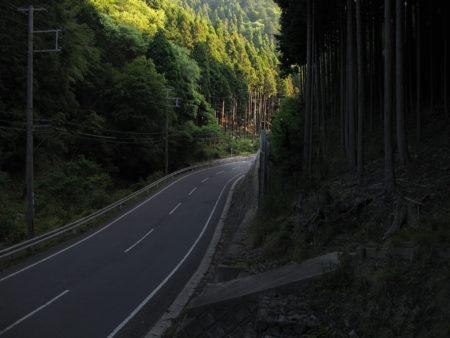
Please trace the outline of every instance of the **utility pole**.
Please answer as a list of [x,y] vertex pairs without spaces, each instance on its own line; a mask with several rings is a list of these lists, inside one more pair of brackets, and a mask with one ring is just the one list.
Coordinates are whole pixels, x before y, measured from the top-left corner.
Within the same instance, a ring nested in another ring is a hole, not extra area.
[[[26,169],[27,203],[27,225],[29,237],[34,237],[34,167],[33,148],[33,70],[33,58],[34,52],[46,52],[61,51],[58,47],[58,30],[34,31],[34,11],[46,11],[46,8],[35,8],[31,5],[27,8],[19,8],[18,11],[23,12],[28,12],[28,37],[27,60],[27,101],[26,105],[27,125],[26,156]],[[34,34],[37,33],[47,33],[49,32],[56,32],[56,43],[54,49],[46,50],[34,50],[33,46]]]
[[[164,160],[165,164],[165,175],[168,175],[168,156],[169,158],[168,151],[168,141],[169,137],[168,133],[169,121],[168,111],[169,107],[179,107],[179,101],[180,99],[178,97],[174,98],[170,98],[168,93],[174,89],[166,88],[164,90],[166,94],[166,99],[165,120],[165,156]],[[169,105],[169,99],[171,100],[175,100],[175,105]]]
[[168,118],[169,98],[169,91],[171,91],[173,89],[165,88],[166,96],[166,100],[165,119],[165,165],[165,175],[168,175]]

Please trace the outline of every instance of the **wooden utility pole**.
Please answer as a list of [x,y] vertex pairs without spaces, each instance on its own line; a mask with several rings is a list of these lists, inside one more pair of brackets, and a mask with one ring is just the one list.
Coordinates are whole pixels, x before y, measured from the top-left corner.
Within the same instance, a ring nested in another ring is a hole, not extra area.
[[169,117],[168,119],[169,99],[169,92],[173,89],[165,88],[166,96],[166,100],[165,119],[165,155],[164,159],[165,167],[164,165],[165,171],[165,175],[168,175],[168,137],[169,139],[168,133],[168,129],[169,121],[168,123]]
[[27,196],[27,217],[28,233],[30,237],[34,237],[34,188],[33,186],[34,176],[33,140],[33,53],[33,45],[34,9],[31,4],[28,8],[28,39],[27,62],[27,124],[26,158],[26,174]]
[[[26,184],[27,188],[26,199],[27,210],[26,217],[29,237],[34,237],[34,169],[33,146],[33,65],[33,58],[34,52],[59,52],[60,50],[58,46],[58,34],[61,30],[34,30],[34,11],[46,11],[46,8],[36,8],[31,5],[27,8],[19,8],[18,11],[23,12],[28,12],[28,28],[27,67],[27,93],[26,106],[27,126],[26,155]],[[55,48],[53,49],[34,50],[33,44],[35,33],[56,33]]]
[[[168,134],[169,126],[169,107],[179,107],[179,103],[180,99],[179,97],[174,97],[176,98],[169,97],[169,92],[173,90],[174,89],[166,88],[164,90],[166,94],[165,98],[166,98],[165,120],[165,144],[164,169],[165,175],[168,175],[168,171],[169,155],[168,146],[169,132]],[[169,105],[169,100],[175,100],[175,104],[173,105]]]

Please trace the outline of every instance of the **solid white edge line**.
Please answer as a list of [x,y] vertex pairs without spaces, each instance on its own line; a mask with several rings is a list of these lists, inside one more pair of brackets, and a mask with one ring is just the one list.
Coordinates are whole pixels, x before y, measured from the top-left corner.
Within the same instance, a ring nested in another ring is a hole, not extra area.
[[179,202],[169,213],[169,215],[172,215],[176,210],[182,203],[183,202]]
[[140,239],[134,244],[124,251],[124,253],[127,253],[141,242],[155,230],[153,228],[148,232]]
[[204,276],[209,267],[219,241],[223,233],[224,220],[229,210],[236,185],[241,179],[245,177],[245,173],[234,181],[228,193],[227,199],[226,201],[213,236],[199,266],[189,280],[168,309],[158,321],[144,337],[147,338],[161,337],[165,331],[169,328],[172,323],[173,319],[178,317],[184,307],[187,303],[197,286]]
[[241,174],[236,175],[226,182],[220,193],[210,214],[202,230],[197,238],[186,254],[182,259],[169,274],[140,304],[133,310],[129,316],[124,319],[106,338],[112,338],[143,308],[153,297],[167,282],[177,271],[186,260],[194,249],[202,237],[206,230],[214,213],[223,194],[223,193],[230,182]]
[[195,174],[208,170],[223,166],[233,164],[231,163],[227,163],[214,167],[207,168],[195,171],[176,180],[165,187],[141,203],[124,214],[120,216],[102,228],[98,230],[90,235],[71,245],[59,251],[28,266],[6,276],[0,279],[0,283],[16,275],[21,273],[50,259],[86,241],[99,233],[105,230],[121,219],[123,218],[151,200],[179,181]]
[[205,179],[200,182],[203,183],[209,180],[209,178],[205,178]]
[[188,195],[191,196],[193,192],[195,192],[197,189],[197,187],[194,187],[189,193]]
[[224,171],[220,171],[215,174],[218,175],[224,173]]
[[43,305],[39,307],[30,313],[20,319],[0,332],[0,336],[2,335],[30,317],[41,310],[48,306],[55,301],[63,296],[71,290],[66,290],[60,294],[49,301]]

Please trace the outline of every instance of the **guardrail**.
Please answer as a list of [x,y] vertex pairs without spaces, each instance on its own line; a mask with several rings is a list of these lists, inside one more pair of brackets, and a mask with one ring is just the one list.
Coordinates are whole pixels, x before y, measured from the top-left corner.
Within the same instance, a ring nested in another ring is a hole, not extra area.
[[167,180],[180,174],[204,167],[213,166],[218,164],[238,162],[255,156],[253,154],[249,156],[241,156],[206,162],[181,169],[167,175],[148,185],[125,197],[97,211],[78,220],[46,233],[23,242],[14,245],[4,249],[0,250],[0,259],[6,258],[19,252],[32,247],[43,242],[77,228],[82,225],[99,217],[131,200],[155,187]]

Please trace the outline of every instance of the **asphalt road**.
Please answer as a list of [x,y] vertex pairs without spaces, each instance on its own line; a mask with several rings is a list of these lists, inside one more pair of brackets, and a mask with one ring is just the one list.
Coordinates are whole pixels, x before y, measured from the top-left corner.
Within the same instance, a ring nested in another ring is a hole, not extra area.
[[51,250],[0,274],[0,337],[128,337],[139,337],[144,335],[171,304],[198,266],[213,234],[232,183],[248,171],[251,161],[231,163],[190,173],[165,186],[112,220],[74,240]]

